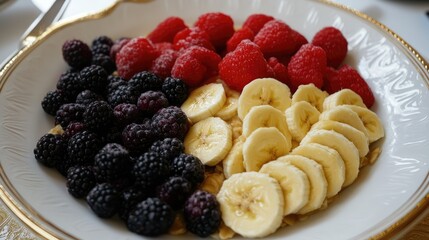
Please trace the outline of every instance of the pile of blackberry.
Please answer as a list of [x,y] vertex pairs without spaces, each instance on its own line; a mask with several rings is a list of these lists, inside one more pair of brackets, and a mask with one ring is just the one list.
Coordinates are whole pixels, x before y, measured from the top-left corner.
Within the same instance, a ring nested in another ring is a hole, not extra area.
[[64,59],[71,68],[59,77],[55,90],[48,92],[41,103],[43,110],[54,117],[56,127],[39,139],[34,150],[36,160],[47,167],[54,168],[65,177],[68,191],[73,197],[85,199],[90,209],[100,218],[110,218],[118,214],[130,231],[147,236],[155,236],[167,233],[178,214],[182,214],[189,231],[201,237],[206,237],[218,230],[220,223],[220,207],[214,195],[197,190],[204,179],[204,166],[198,158],[184,153],[183,140],[189,128],[188,119],[179,106],[185,101],[188,95],[187,86],[182,80],[170,77],[163,79],[150,72],[145,71],[136,74],[127,81],[115,75],[115,64],[114,57],[124,43],[124,38],[115,42],[104,35],[93,40],[91,47],[79,40],[74,39],[65,42],[62,49]]

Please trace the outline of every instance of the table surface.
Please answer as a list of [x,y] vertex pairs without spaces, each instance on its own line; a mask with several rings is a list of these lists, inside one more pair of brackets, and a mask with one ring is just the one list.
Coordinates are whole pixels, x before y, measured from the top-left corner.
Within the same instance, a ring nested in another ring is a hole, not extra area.
[[[425,14],[429,11],[429,1],[407,0],[334,0],[334,2],[338,2],[360,11],[384,24],[404,39],[420,53],[425,59],[429,60],[429,16]],[[12,0],[10,3],[0,7],[0,63],[17,49],[20,36],[41,12],[46,10],[53,1],[51,0]],[[37,237],[30,231],[23,227],[19,220],[12,216],[8,209],[0,204],[0,239],[37,239]],[[65,12],[62,18],[69,18],[95,11],[103,8],[115,1],[112,0],[92,0],[90,5],[84,0],[72,0]],[[404,235],[401,239],[429,239],[429,215],[427,216],[422,216],[413,225],[408,228],[409,232]]]

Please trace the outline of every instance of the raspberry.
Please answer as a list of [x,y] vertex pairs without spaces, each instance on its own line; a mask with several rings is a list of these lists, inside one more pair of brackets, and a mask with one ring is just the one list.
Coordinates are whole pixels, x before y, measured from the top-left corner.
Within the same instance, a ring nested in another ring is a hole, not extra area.
[[318,46],[324,49],[326,53],[328,66],[336,68],[342,63],[346,56],[348,48],[348,43],[341,31],[336,28],[332,27],[326,27],[321,30],[314,35],[312,42],[313,45]]
[[199,46],[205,48],[209,50],[214,50],[214,48],[211,42],[210,43],[210,38],[208,34],[203,30],[199,28],[193,27],[195,28],[188,28],[184,29],[176,34],[173,41],[174,49],[178,51],[189,48],[189,47],[194,46]]
[[110,52],[111,46],[108,46],[110,45],[99,43],[101,44],[92,45],[91,49],[93,56],[97,54],[99,54],[109,56]]
[[132,89],[133,93],[138,97],[143,93],[150,90],[156,91],[161,90],[161,85],[162,87],[163,80],[157,76],[153,73],[147,71],[143,71],[136,74],[128,81],[128,83]]
[[233,51],[242,40],[248,39],[252,41],[253,41],[254,37],[254,33],[253,32],[250,28],[246,27],[243,27],[243,28],[235,32],[231,38],[227,41],[227,52],[229,52]]
[[180,106],[181,106],[183,102],[187,99],[188,95],[188,88],[186,84],[181,80],[176,78],[171,77],[167,77],[164,81],[162,85],[162,91],[166,96],[168,100],[168,101],[171,105]]
[[292,57],[288,66],[288,75],[290,79],[292,89],[297,89],[299,85],[313,83],[316,87],[321,88],[323,85],[323,78],[324,72],[326,68],[326,56],[325,52],[322,48],[309,44],[307,44],[302,46],[298,52]]
[[107,102],[111,105],[109,106],[114,107],[122,103],[130,103],[135,104],[137,101],[137,95],[133,94],[132,92],[132,88],[127,84],[123,85],[120,85],[114,90],[107,95]]
[[168,161],[160,155],[154,152],[145,152],[138,158],[131,171],[131,172],[135,179],[135,183],[140,186],[144,189],[149,190],[163,182],[164,182],[169,175],[170,171],[170,165]]
[[174,65],[171,73],[173,77],[182,79],[187,85],[195,87],[199,85],[203,81],[218,74],[218,65],[221,60],[220,56],[214,52],[202,47],[193,46],[183,51],[183,52],[177,59]]
[[220,50],[224,48],[228,40],[234,33],[234,26],[233,19],[229,16],[225,14],[218,12],[212,12],[210,13],[202,14],[195,23],[195,26],[207,32],[208,35],[211,42],[216,49]]
[[109,182],[111,183],[122,178],[125,178],[128,173],[129,175],[130,167],[130,159],[128,151],[120,145],[116,143],[109,143],[102,148],[97,154],[94,159],[94,169],[95,177],[98,182]]
[[109,55],[102,54],[96,53],[98,54],[94,54],[92,60],[91,64],[100,66],[105,70],[107,74],[111,74],[112,73],[116,70],[116,66],[114,61],[113,61]]
[[92,53],[88,45],[85,43],[79,40],[74,39],[72,40],[68,40],[63,44],[62,48],[62,52],[64,60],[67,62],[70,67],[80,69],[84,67],[89,65],[91,62],[92,57]]
[[125,147],[131,152],[133,152],[138,153],[143,152],[152,144],[154,136],[152,129],[152,128],[149,123],[143,124],[131,123],[124,128],[122,132],[122,140],[124,144]]
[[207,192],[198,190],[188,198],[185,204],[184,211],[184,217],[187,229],[191,232],[201,237],[206,237],[212,234],[218,230],[221,222],[221,216],[220,207],[218,202],[215,196]]
[[43,110],[47,113],[53,116],[55,116],[59,108],[64,104],[71,102],[69,98],[63,91],[59,90],[55,90],[53,91],[49,91],[43,99],[41,103]]
[[150,40],[154,43],[165,42],[173,42],[174,36],[180,31],[186,28],[188,28],[187,27],[182,19],[178,17],[171,17],[167,18],[158,24],[155,28],[147,37]]
[[159,140],[153,143],[149,150],[150,151],[157,153],[163,157],[165,159],[166,159],[171,162],[174,158],[180,155],[184,150],[184,146],[182,141],[176,138],[166,138],[162,140]]
[[91,65],[81,70],[80,74],[81,84],[82,88],[86,90],[90,90],[97,93],[103,93],[105,88],[107,84],[107,77],[108,75],[106,71],[100,66],[95,65]]
[[271,16],[270,16],[263,14],[252,14],[247,18],[243,24],[242,28],[244,28],[246,27],[251,29],[255,35],[259,32],[266,23],[275,19]]
[[[291,34],[292,36],[293,41],[292,42],[294,45],[292,54],[294,54],[304,45],[308,43],[308,40],[301,34],[298,31],[292,30]],[[286,66],[288,65],[286,64],[282,63]]]
[[168,100],[167,99],[165,95],[161,92],[157,91],[148,91],[143,93],[142,93],[139,98],[137,104],[138,107],[143,113],[151,116],[159,110],[168,106],[169,106]]
[[246,84],[257,78],[268,77],[272,76],[272,71],[269,67],[259,47],[254,43],[249,40],[243,40],[237,47],[234,51],[227,54],[219,64],[219,74],[221,79],[225,81],[228,86],[237,91],[241,91]]
[[69,158],[70,162],[70,166],[81,165],[92,165],[94,160],[94,156],[96,155],[99,150],[101,143],[96,134],[86,130],[79,132],[72,136],[68,142],[67,151]]
[[74,103],[69,103],[61,106],[57,112],[55,118],[55,124],[59,124],[63,127],[61,128],[66,128],[71,122],[80,121],[82,120],[84,111],[85,111],[85,106],[80,104]]
[[178,54],[176,51],[168,49],[163,52],[158,58],[154,60],[151,67],[150,66],[150,71],[162,78],[165,78],[171,75],[171,71],[176,60],[178,56]]
[[137,205],[134,210],[130,212],[127,223],[127,226],[129,230],[138,234],[146,236],[155,236],[160,235],[167,232],[173,223],[174,218],[174,214],[170,207],[157,198],[148,198]]
[[123,103],[118,105],[114,108],[113,112],[116,122],[120,124],[121,126],[125,126],[129,124],[134,122],[138,122],[141,118],[141,113],[138,108],[135,104]]
[[287,24],[279,20],[271,20],[265,24],[261,30],[255,35],[254,39],[254,43],[258,45],[263,53],[266,57],[275,56],[281,56],[290,55],[294,52],[295,44],[293,41],[292,33],[293,31]]
[[170,106],[160,110],[152,117],[152,121],[151,125],[157,132],[160,138],[177,138],[183,140],[189,128],[188,119],[186,115],[179,107],[175,106]]
[[196,157],[188,154],[183,153],[178,156],[174,158],[171,164],[171,171],[172,171],[171,175],[174,176],[183,177],[187,179],[193,186],[197,186],[204,181],[204,166],[200,160]]
[[120,194],[121,200],[121,204],[118,212],[121,219],[125,221],[126,222],[128,218],[130,212],[134,209],[136,205],[147,198],[147,194],[139,187],[133,185],[122,191],[121,196]]
[[102,183],[97,185],[87,194],[86,200],[88,204],[94,213],[98,216],[102,218],[109,218],[116,214],[119,208],[120,202],[120,197],[118,192],[111,184],[107,183]]
[[76,99],[76,103],[84,105],[88,105],[93,102],[96,101],[102,101],[103,99],[104,98],[100,95],[89,90],[84,90],[77,95]]
[[174,50],[174,46],[172,42],[161,42],[153,44],[154,48],[161,54],[163,54],[165,51],[170,50]]
[[288,71],[286,66],[281,63],[280,63],[278,59],[274,57],[270,57],[272,58],[269,58],[268,63],[273,70],[275,79],[276,79],[284,83],[289,86],[290,86],[290,81],[288,77]]
[[80,77],[79,73],[70,71],[61,74],[56,86],[58,90],[60,90],[66,95],[68,99],[73,100],[75,99],[79,92],[83,90],[81,85],[80,84]]
[[122,77],[126,79],[130,79],[133,75],[139,72],[149,69],[152,63],[152,61],[158,57],[158,53],[150,41],[145,38],[139,37],[131,40],[123,46],[116,56],[116,62],[118,74]]
[[101,44],[106,45],[110,47],[114,44],[113,40],[110,38],[106,36],[99,36],[95,38],[92,42],[92,46],[101,45]]
[[66,140],[70,139],[73,136],[77,133],[82,131],[85,130],[85,125],[81,122],[72,122],[67,125],[67,126],[64,130],[64,134],[63,132],[62,137]]
[[83,114],[83,122],[87,128],[96,132],[100,132],[103,131],[110,126],[113,122],[114,117],[113,115],[113,111],[109,104],[107,102],[103,101],[95,101],[86,106],[85,112]]
[[112,60],[116,62],[116,58],[117,54],[122,48],[124,46],[132,39],[128,38],[121,38],[113,44],[110,50],[110,56]]
[[159,199],[166,203],[173,209],[178,210],[182,208],[187,198],[192,194],[193,190],[192,184],[186,179],[182,177],[172,177],[168,179],[168,180],[158,187],[157,191],[157,195]]
[[45,134],[38,141],[34,150],[34,154],[37,161],[48,167],[55,167],[59,161],[63,161],[61,160],[67,156],[64,154],[66,147],[66,142],[62,139],[61,135]]
[[76,198],[81,198],[86,197],[89,192],[96,184],[95,177],[93,172],[91,168],[86,166],[77,166],[79,167],[74,167],[68,170],[67,177],[67,184],[66,182],[67,188],[69,193]]

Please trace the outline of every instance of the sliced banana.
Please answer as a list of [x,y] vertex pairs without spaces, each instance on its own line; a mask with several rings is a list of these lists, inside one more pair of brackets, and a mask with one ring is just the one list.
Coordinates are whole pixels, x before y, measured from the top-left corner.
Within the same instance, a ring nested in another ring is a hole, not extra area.
[[245,171],[245,169],[243,163],[243,145],[244,141],[243,138],[239,138],[235,140],[233,145],[231,149],[226,157],[222,162],[223,166],[223,171],[226,178],[228,178],[234,174],[240,173]]
[[366,107],[360,95],[349,89],[343,89],[329,96],[324,100],[323,105],[324,110],[328,110],[340,105],[355,105],[363,107]]
[[327,92],[323,91],[314,85],[314,84],[310,83],[305,85],[300,85],[293,95],[292,98],[292,105],[297,102],[304,101],[308,102],[316,108],[319,112],[323,112],[323,106],[325,98],[329,95]]
[[246,171],[259,171],[262,166],[266,163],[274,160],[281,156],[285,155],[290,151],[291,147],[291,141],[288,141],[284,135],[276,128],[272,127],[266,128],[260,128],[254,131],[245,141],[243,147],[243,161]]
[[322,166],[313,160],[303,156],[297,155],[287,155],[279,158],[277,161],[280,161],[292,164],[304,172],[307,176],[309,180],[310,185],[309,202],[296,213],[300,214],[305,214],[320,208],[324,202],[326,198],[328,185],[323,170]]
[[227,99],[223,85],[219,83],[209,83],[211,84],[204,85],[192,91],[186,101],[182,104],[181,108],[188,117],[193,124],[197,123],[197,122],[207,118],[215,115],[224,106]]
[[226,90],[226,94],[227,98],[225,103],[223,107],[214,115],[217,117],[219,117],[226,121],[230,120],[232,118],[237,114],[238,104],[238,99],[240,95],[239,93],[233,90]]
[[189,130],[184,140],[185,152],[193,155],[197,157],[206,165],[213,166],[219,163],[227,155],[231,148],[232,144],[232,131],[230,126],[220,118],[216,117],[210,117],[201,121],[200,121],[192,126]]
[[219,202],[223,220],[225,224],[235,232],[246,238],[264,237],[276,231],[280,226],[282,221],[284,205],[283,193],[278,182],[267,174],[256,172],[245,172],[236,174],[225,180],[217,196]]
[[367,155],[369,151],[369,141],[367,136],[362,132],[351,126],[347,124],[335,121],[329,120],[323,120],[318,122],[312,126],[311,131],[318,129],[333,130],[343,135],[355,145],[359,152],[359,157],[363,157]]
[[285,111],[286,119],[288,127],[293,139],[299,142],[303,139],[313,124],[317,122],[319,119],[320,112],[312,105],[308,102],[304,101],[301,101],[294,104]]
[[353,105],[345,105],[345,107],[349,108],[354,111],[358,115],[367,131],[367,132],[370,144],[371,143],[383,137],[384,137],[384,129],[382,123],[380,119],[374,112],[369,109],[365,107],[361,107]]
[[320,164],[323,168],[326,179],[328,184],[327,191],[327,197],[329,198],[335,196],[342,188],[343,184],[345,180],[345,165],[339,153],[335,150],[329,147],[320,144],[314,143],[306,143],[308,144],[301,145],[294,149],[291,153],[293,155],[300,155],[311,159],[315,161]]
[[336,132],[332,130],[328,130],[320,129],[321,130],[310,131],[305,138],[301,142],[301,146],[310,143],[318,143],[327,146],[336,150],[340,155],[345,164],[346,171],[345,172],[345,180],[343,184],[343,188],[349,185],[358,177],[360,161],[359,157],[359,153],[357,149],[354,144],[341,134]]
[[253,107],[246,116],[243,121],[243,127],[242,131],[243,135],[247,137],[255,130],[261,127],[274,127],[278,129],[287,139],[291,140],[292,138],[288,129],[285,115],[279,110],[269,105],[262,105]]
[[256,79],[251,82],[244,87],[238,101],[238,116],[243,120],[246,115],[252,107],[262,105],[270,105],[278,109],[283,112],[291,105],[291,101],[290,97],[291,95],[290,90],[288,86],[275,79],[271,78],[259,78],[261,79]]
[[291,164],[281,161],[272,161],[262,166],[259,172],[268,174],[279,182],[283,192],[284,202],[284,216],[291,214],[297,213],[301,209],[308,203],[310,194],[310,183],[307,176],[303,171]]
[[326,120],[330,120],[344,123],[349,125],[364,133],[367,137],[369,135],[368,134],[367,130],[364,125],[358,114],[356,113],[350,108],[345,105],[341,105],[333,108],[329,110],[325,111],[320,114],[319,121]]

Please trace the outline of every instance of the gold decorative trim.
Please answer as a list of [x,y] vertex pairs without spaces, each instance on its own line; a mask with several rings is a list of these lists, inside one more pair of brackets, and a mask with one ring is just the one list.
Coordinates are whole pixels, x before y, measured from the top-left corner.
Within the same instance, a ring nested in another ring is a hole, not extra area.
[[[18,63],[22,61],[31,51],[41,44],[41,42],[54,33],[69,25],[79,22],[102,18],[108,15],[112,12],[123,2],[130,2],[143,3],[155,0],[118,0],[110,6],[96,13],[87,15],[69,20],[60,22],[53,25],[37,38],[29,45],[17,52],[5,66],[0,70],[0,93],[9,76],[16,67]],[[24,211],[18,202],[22,203],[25,202],[13,188],[9,180],[3,171],[0,171],[1,178],[10,189],[14,196],[12,197],[1,183],[0,186],[0,198],[11,211],[24,223],[36,233],[42,237],[48,239],[59,239],[60,237],[52,233],[36,221]],[[342,4],[336,3],[329,0],[313,0],[345,11],[351,13],[372,24],[395,39],[413,59],[417,61],[422,69],[421,73],[426,76],[425,81],[429,85],[429,64],[411,45],[388,27],[367,15],[363,13]],[[385,239],[389,239],[398,233],[417,218],[429,205],[429,194],[426,194],[416,205],[416,206],[403,217],[398,220],[393,224],[377,234],[370,238],[376,240]],[[56,229],[70,237],[72,236],[62,230]],[[54,227],[54,225],[43,219],[44,222]],[[426,186],[422,185],[423,189],[428,188],[426,180]],[[31,210],[32,208],[24,205],[26,208]],[[35,216],[40,216],[33,210]],[[19,201],[14,200],[18,198]]]

